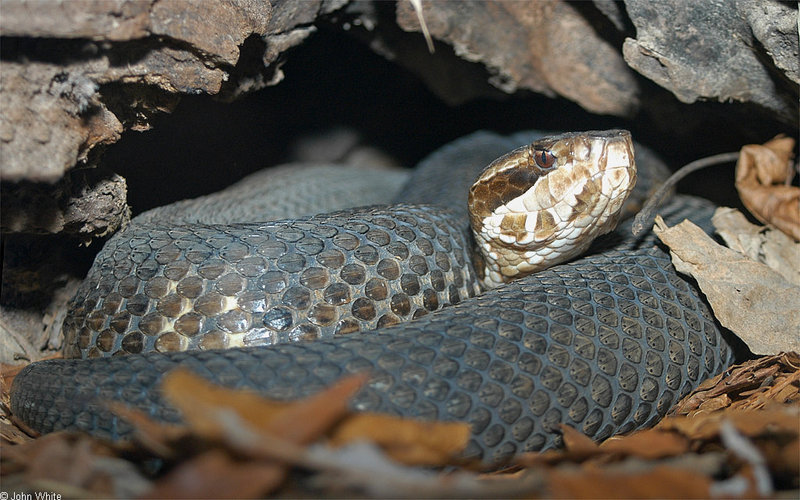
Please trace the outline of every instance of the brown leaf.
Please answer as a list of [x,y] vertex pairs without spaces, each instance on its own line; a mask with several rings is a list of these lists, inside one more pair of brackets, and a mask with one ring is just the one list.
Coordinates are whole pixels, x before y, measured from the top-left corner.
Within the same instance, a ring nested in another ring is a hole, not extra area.
[[[279,486],[288,474],[291,464],[303,463],[304,449],[296,445],[314,441],[326,432],[347,413],[348,400],[366,383],[367,375],[356,375],[343,378],[331,387],[303,400],[288,403],[271,401],[251,392],[219,387],[185,370],[176,370],[166,375],[162,384],[162,392],[166,400],[181,411],[187,426],[181,427],[157,423],[142,413],[116,404],[110,405],[113,411],[133,424],[145,446],[164,457],[173,458],[177,456],[175,448],[189,431],[207,441],[207,445],[223,445],[243,459],[235,460],[220,448],[212,449],[182,463],[150,493],[151,497],[173,496],[192,497],[237,497],[264,494]],[[252,475],[258,475],[256,480],[245,480]]]
[[780,274],[786,281],[800,287],[800,244],[793,241],[789,236],[774,228],[767,226],[760,226],[750,223],[740,211],[731,208],[721,207],[715,211],[712,221],[716,231],[724,240],[728,247],[748,257],[752,260],[765,264]]
[[743,204],[761,222],[771,224],[800,242],[800,188],[788,185],[793,175],[791,162],[794,152],[795,139],[779,136],[762,145],[747,145],[742,148],[736,168],[736,186]]
[[218,449],[208,451],[181,464],[156,483],[155,487],[141,498],[252,498],[266,495],[282,484],[288,471],[285,467],[271,462],[245,461],[235,460],[223,451]]
[[572,470],[554,469],[549,472],[549,497],[558,498],[648,498],[708,498],[711,481],[708,477],[688,470],[675,467],[657,466],[647,471],[638,473],[627,473],[611,472],[601,469],[594,470],[583,468],[577,471]]
[[271,401],[251,392],[218,387],[202,378],[184,370],[175,370],[165,376],[162,388],[165,398],[181,411],[188,425],[198,434],[212,440],[217,440],[229,434],[223,427],[228,424],[220,416],[220,410],[232,411],[254,431],[281,437],[283,440],[297,444],[305,444],[313,441],[325,433],[347,413],[349,400],[363,385],[368,380],[368,375],[354,375],[342,378],[329,388],[305,399],[289,403]]
[[271,401],[249,391],[233,390],[216,385],[186,370],[175,370],[165,375],[161,388],[165,398],[181,411],[187,423],[199,434],[211,439],[219,438],[218,422],[210,416],[214,409],[223,408],[233,409],[242,419],[252,423],[257,429],[277,413],[289,403]]
[[98,464],[100,458],[108,459],[114,456],[114,451],[109,447],[85,435],[65,432],[55,432],[17,446],[7,446],[3,448],[4,469],[10,465],[12,469],[24,470],[24,476],[27,483],[47,482],[73,486],[106,496],[112,495],[114,480]]
[[625,436],[609,438],[600,445],[600,451],[638,457],[646,459],[654,459],[680,455],[688,451],[688,442],[686,438],[678,434],[652,429],[647,429]]
[[741,434],[751,437],[772,433],[780,433],[797,436],[799,430],[797,423],[800,416],[800,404],[790,406],[779,406],[762,410],[745,410],[729,408],[712,413],[698,414],[691,417],[681,416],[670,416],[664,419],[656,425],[656,429],[663,431],[676,431],[690,439],[697,440],[704,440],[715,439],[719,434],[720,427],[725,420],[729,420]]
[[700,228],[686,220],[670,229],[659,216],[656,222],[656,234],[670,249],[673,263],[678,271],[693,276],[711,305],[717,319],[746,343],[752,352],[758,354],[771,354],[791,350],[800,351],[800,317],[797,313],[800,308],[800,286],[795,286],[788,282],[779,274],[765,265],[749,260],[741,254],[716,243]]
[[347,414],[349,401],[370,378],[367,374],[345,376],[330,387],[312,396],[294,403],[276,414],[273,419],[265,423],[263,429],[281,437],[290,442],[303,444],[311,442],[326,432],[343,417]]
[[368,440],[377,444],[392,458],[402,463],[414,465],[444,465],[451,462],[453,457],[467,446],[470,434],[470,424],[449,422],[430,422],[377,414],[356,414],[346,418],[334,430],[331,436],[331,441],[334,446],[341,446],[359,440]]
[[542,452],[532,452],[521,454],[515,458],[515,463],[521,466],[534,468],[543,465],[552,465],[564,462],[569,462],[580,463],[587,459],[598,455],[603,454],[598,445],[590,438],[579,431],[565,424],[561,424],[560,427],[564,443],[564,449],[553,449]]
[[800,439],[794,439],[781,449],[781,456],[771,462],[781,468],[781,471],[787,475],[797,477],[800,473]]
[[597,444],[589,437],[577,430],[565,424],[560,425],[565,448],[570,454],[583,455],[589,456],[597,453],[599,449]]
[[107,404],[111,411],[131,424],[135,428],[137,442],[145,448],[162,458],[173,458],[175,455],[172,444],[189,434],[189,430],[184,426],[175,425],[156,422],[143,412],[129,407],[121,403],[111,402]]

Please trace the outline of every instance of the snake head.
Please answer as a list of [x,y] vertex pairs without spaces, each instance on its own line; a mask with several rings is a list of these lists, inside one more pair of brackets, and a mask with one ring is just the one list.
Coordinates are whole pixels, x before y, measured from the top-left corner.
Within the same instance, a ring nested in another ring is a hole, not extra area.
[[611,231],[616,227],[622,206],[636,183],[633,142],[630,133],[624,130],[610,130],[569,133],[547,137],[508,153],[489,164],[471,187],[469,193],[469,207],[471,226],[484,262],[484,286],[491,287],[568,260],[584,252],[596,237]]

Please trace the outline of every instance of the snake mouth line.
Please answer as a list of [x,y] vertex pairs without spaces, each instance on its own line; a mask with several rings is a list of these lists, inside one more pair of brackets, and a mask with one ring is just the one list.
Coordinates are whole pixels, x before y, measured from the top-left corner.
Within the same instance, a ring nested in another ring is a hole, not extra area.
[[[565,261],[578,255],[598,236],[614,229],[625,200],[633,188],[636,178],[631,135],[626,130],[603,132],[571,133],[535,142],[527,148],[521,148],[493,162],[479,178],[470,192],[470,205],[474,212],[471,218],[473,232],[484,260],[483,286],[492,287]],[[494,196],[494,201],[483,201]]]

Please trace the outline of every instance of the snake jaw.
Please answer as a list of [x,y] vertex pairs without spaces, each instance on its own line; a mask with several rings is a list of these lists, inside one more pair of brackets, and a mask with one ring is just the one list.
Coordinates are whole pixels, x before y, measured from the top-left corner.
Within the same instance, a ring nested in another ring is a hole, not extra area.
[[[629,132],[621,130],[610,131],[572,133],[546,138],[506,154],[489,165],[470,189],[469,199],[470,217],[474,235],[485,262],[483,285],[490,288],[568,260],[584,252],[596,237],[615,229],[623,205],[635,183],[636,177],[632,140]],[[539,159],[543,156],[555,158],[553,168],[542,168]]]

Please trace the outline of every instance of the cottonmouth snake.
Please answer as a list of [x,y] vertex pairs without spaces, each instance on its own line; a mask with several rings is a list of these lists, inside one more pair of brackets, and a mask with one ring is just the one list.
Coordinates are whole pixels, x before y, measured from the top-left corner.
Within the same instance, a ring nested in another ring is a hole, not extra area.
[[[249,388],[276,398],[292,399],[313,393],[347,373],[369,371],[372,380],[351,402],[355,409],[435,419],[468,421],[474,434],[464,455],[494,463],[524,451],[545,449],[559,444],[559,423],[565,423],[598,440],[657,422],[680,397],[733,362],[732,350],[694,284],[676,273],[666,253],[651,235],[633,240],[626,223],[594,244],[583,257],[513,281],[477,296],[479,274],[469,263],[473,245],[467,233],[466,190],[477,172],[502,153],[531,140],[531,133],[507,138],[481,132],[444,148],[422,163],[398,199],[411,204],[350,210],[280,222],[219,225],[138,222],[108,241],[73,302],[64,329],[75,344],[70,353],[99,359],[43,361],[29,365],[15,378],[11,399],[13,413],[42,433],[72,427],[110,438],[125,437],[132,429],[105,408],[103,401],[119,400],[164,421],[178,421],[181,416],[161,400],[157,388],[163,374],[179,365],[226,386]],[[663,212],[668,222],[688,217],[707,228],[713,207],[703,200],[676,196]],[[639,160],[640,194],[651,184],[652,171]],[[189,347],[201,350],[119,356],[113,354]],[[414,203],[440,202],[452,200],[452,211]],[[551,158],[544,155],[536,160],[546,166]],[[313,342],[285,343],[312,338]]]

